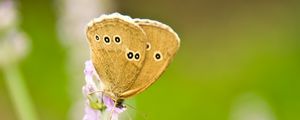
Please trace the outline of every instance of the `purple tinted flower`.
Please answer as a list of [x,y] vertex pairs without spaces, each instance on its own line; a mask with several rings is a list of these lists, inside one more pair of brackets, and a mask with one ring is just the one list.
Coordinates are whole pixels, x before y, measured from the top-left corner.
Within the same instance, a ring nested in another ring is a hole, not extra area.
[[114,107],[115,103],[114,102],[111,98],[107,96],[103,96],[103,100],[105,105],[107,106],[107,111],[112,111],[110,110],[114,109],[114,112],[119,114],[120,113],[121,113],[127,109],[124,107]]
[[110,111],[114,106],[114,101],[110,98],[106,96],[103,96],[103,101],[104,103],[108,108]]
[[86,100],[85,110],[85,114],[83,118],[83,120],[100,120],[101,114],[99,110],[96,110],[90,107],[89,102],[89,100]]
[[[95,72],[92,62],[92,61],[89,60],[85,62],[85,67],[84,71],[86,84],[84,87],[83,91],[84,95],[87,95],[93,92],[101,90],[99,83],[98,84],[98,88],[97,85],[93,79],[93,74],[94,76]],[[96,93],[94,94],[98,94],[100,93]]]
[[85,62],[85,68],[84,72],[85,76],[93,77],[92,76],[94,71],[94,67],[91,60],[89,60]]
[[[113,106],[115,105],[115,103],[111,98],[107,96],[103,96],[103,101],[104,103],[107,107],[107,112],[110,112],[111,116],[112,114],[111,119],[114,120],[118,120],[118,118],[119,114],[125,111],[127,109],[124,107],[117,107]],[[114,110],[113,112],[111,111]]]
[[94,84],[93,78],[94,72],[94,68],[92,62],[93,61],[88,60],[90,61],[86,61],[85,63],[85,67],[84,71],[86,83],[87,85],[91,84]]
[[[84,74],[85,74],[86,85],[84,85],[82,89],[83,93],[84,94],[86,99],[85,110],[85,114],[83,118],[83,120],[100,120],[101,113],[100,112],[100,111],[91,107],[91,102],[94,102],[92,101],[88,98],[93,96],[89,94],[91,93],[97,90],[97,89],[94,83],[93,79],[94,69],[91,61],[86,61],[85,66]],[[95,98],[97,99],[98,94],[92,94],[97,97]]]
[[[113,100],[109,97],[104,95],[100,92],[102,89],[100,84],[101,80],[97,75],[95,71],[94,67],[91,61],[90,60],[85,62],[85,68],[84,72],[85,74],[86,85],[83,86],[82,90],[87,100],[85,107],[85,115],[83,119],[84,120],[100,120],[101,114],[105,110],[111,114],[111,119],[114,120],[118,120],[118,115],[127,109],[124,107],[116,107],[115,104],[114,100]],[[94,80],[93,78],[94,74],[98,80]]]

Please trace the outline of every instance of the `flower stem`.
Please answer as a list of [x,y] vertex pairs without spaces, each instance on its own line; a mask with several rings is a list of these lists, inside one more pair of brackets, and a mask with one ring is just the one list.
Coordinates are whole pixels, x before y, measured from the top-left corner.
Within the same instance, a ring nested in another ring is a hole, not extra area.
[[5,82],[7,87],[10,94],[11,99],[13,103],[15,109],[19,119],[22,120],[37,120],[37,116],[35,111],[34,106],[28,92],[26,88],[25,82],[22,77],[19,69],[17,64],[11,64],[7,65],[4,65],[3,70],[5,78]]

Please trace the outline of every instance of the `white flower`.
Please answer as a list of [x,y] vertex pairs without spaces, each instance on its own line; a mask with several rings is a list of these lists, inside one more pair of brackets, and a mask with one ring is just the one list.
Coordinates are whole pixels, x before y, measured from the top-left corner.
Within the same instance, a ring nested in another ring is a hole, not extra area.
[[26,56],[29,50],[29,43],[26,34],[23,33],[15,30],[8,31],[8,32],[2,36],[0,36],[0,66],[7,65],[17,62]]
[[6,1],[1,1],[0,4],[0,32],[7,28],[8,28],[15,25],[17,20],[17,13],[15,7],[13,3],[13,1],[9,0],[4,0]]

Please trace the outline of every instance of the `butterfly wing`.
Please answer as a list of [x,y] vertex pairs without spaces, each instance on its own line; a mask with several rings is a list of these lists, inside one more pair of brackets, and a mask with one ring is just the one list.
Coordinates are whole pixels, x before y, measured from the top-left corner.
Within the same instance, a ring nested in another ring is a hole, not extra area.
[[101,79],[104,85],[104,93],[109,95],[111,98],[116,100],[119,99],[120,94],[130,88],[136,79],[138,74],[142,68],[146,53],[145,51],[146,47],[146,36],[141,27],[134,23],[132,19],[128,17],[123,16],[119,14],[112,14],[110,15],[103,15],[95,19],[89,23],[86,31],[87,39],[89,44],[92,61],[96,71]]
[[121,97],[126,98],[137,94],[143,91],[156,81],[164,71],[171,61],[178,50],[180,45],[180,40],[177,34],[168,26],[156,21],[143,19],[135,19],[135,22],[143,29],[147,36],[148,40],[146,44],[146,57],[144,63],[144,65],[141,71],[133,85],[125,92],[121,95]]

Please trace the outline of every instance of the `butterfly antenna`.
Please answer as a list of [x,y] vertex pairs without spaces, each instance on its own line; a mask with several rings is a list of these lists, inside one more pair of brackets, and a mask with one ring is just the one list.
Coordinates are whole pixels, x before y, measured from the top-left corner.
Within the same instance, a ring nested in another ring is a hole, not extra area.
[[102,90],[96,90],[98,91],[94,91],[87,94],[89,95],[100,92],[103,93],[105,92]]
[[136,108],[126,103],[124,103],[125,105],[134,110],[139,114],[137,115],[143,116],[141,117],[145,120],[147,120],[147,118],[148,118],[146,113],[142,111],[138,111]]

